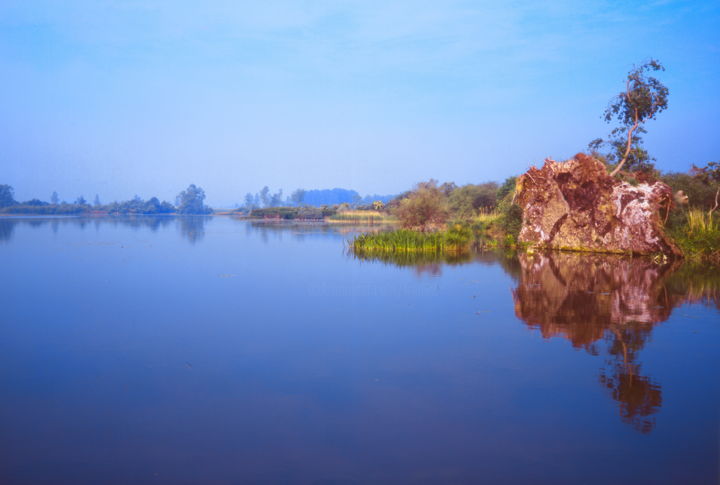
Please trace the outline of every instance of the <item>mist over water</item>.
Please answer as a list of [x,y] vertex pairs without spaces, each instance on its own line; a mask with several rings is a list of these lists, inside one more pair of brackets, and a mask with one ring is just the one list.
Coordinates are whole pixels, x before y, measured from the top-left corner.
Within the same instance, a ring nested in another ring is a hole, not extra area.
[[659,264],[647,259],[567,254],[473,254],[444,260],[374,259],[349,255],[346,243],[357,227],[252,223],[225,217],[167,217],[119,218],[0,218],[0,260],[7,283],[0,294],[0,389],[0,481],[7,483],[366,483],[712,483],[717,478],[719,381],[720,275],[680,262]]

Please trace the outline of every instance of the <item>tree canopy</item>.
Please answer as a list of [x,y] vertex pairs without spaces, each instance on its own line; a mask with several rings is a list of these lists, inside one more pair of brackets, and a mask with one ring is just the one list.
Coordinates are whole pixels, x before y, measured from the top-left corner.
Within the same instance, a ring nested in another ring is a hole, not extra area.
[[16,204],[14,197],[14,189],[9,185],[0,184],[0,207],[6,207],[11,206]]
[[[669,91],[665,85],[651,74],[665,69],[658,60],[652,59],[638,67],[633,68],[627,75],[625,90],[612,99],[603,116],[606,122],[610,123],[614,121],[618,123],[617,127],[613,129],[607,142],[611,148],[607,161],[618,161],[611,173],[614,177],[624,166],[638,170],[645,168],[652,160],[641,145],[642,141],[640,135],[646,132],[643,125],[649,120],[655,119],[658,114],[667,108]],[[604,141],[600,139],[592,141],[589,148],[599,147]]]
[[187,189],[183,191],[178,195],[176,200],[177,212],[181,214],[207,214],[213,211],[212,209],[205,205],[204,201],[206,197],[203,189],[194,184],[190,184]]
[[436,180],[431,180],[427,182],[422,182],[417,185],[414,191],[410,192],[408,196],[401,200],[396,210],[396,214],[404,227],[424,230],[444,223],[448,217],[447,197],[443,191],[438,186]]

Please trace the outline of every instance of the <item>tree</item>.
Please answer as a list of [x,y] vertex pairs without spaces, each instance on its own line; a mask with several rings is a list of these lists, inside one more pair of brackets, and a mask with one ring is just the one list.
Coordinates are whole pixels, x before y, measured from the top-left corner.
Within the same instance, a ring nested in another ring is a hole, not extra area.
[[281,188],[277,193],[271,195],[270,197],[270,201],[269,203],[270,207],[277,207],[281,205],[282,203],[282,196],[283,192]]
[[419,183],[414,190],[401,200],[396,210],[396,214],[404,227],[411,228],[417,228],[424,230],[443,223],[447,220],[448,215],[447,204],[447,198],[444,193],[438,186],[436,180],[429,180],[431,181]]
[[512,177],[508,177],[498,189],[496,196],[497,200],[500,201],[507,197],[510,194],[514,194],[516,187],[517,177],[513,176]]
[[9,185],[0,185],[0,207],[6,207],[11,206],[16,204],[14,197],[14,189]]
[[253,195],[254,194],[248,193],[245,196],[245,209],[249,211],[253,209],[255,207],[255,203]]
[[208,214],[213,210],[203,204],[206,196],[203,189],[191,183],[185,191],[181,191],[176,200],[177,212],[181,214]]
[[305,194],[305,190],[303,189],[297,189],[291,194],[290,199],[291,203],[296,206],[301,206],[304,200]]
[[263,187],[259,194],[259,197],[263,207],[268,207],[270,203],[270,199],[269,192],[270,190],[268,186],[264,186],[266,187]]
[[[648,120],[655,119],[658,114],[667,108],[669,90],[656,78],[647,74],[654,72],[666,70],[657,60],[652,59],[641,66],[632,69],[627,76],[625,91],[617,95],[611,102],[604,114],[605,121],[609,123],[616,120],[620,125],[612,130],[610,144],[622,150],[622,155],[610,175],[614,176],[625,166],[633,152],[633,146],[637,150],[640,143],[639,133],[645,133],[643,126]],[[640,159],[644,158],[648,159],[646,153],[638,152],[636,158]]]
[[[647,173],[655,170],[655,158],[650,156],[648,152],[642,145],[643,141],[640,135],[646,133],[646,130],[642,126],[638,127],[633,136],[633,143],[630,152],[626,154],[626,141],[621,135],[607,140],[595,139],[587,145],[592,155],[611,165],[617,165],[626,156],[625,168],[632,171],[646,172]],[[607,145],[608,152],[601,153],[600,148]]]
[[54,190],[51,196],[51,202],[53,205],[57,205],[59,202],[59,196],[57,192],[55,191]]
[[374,210],[378,211],[382,210],[385,206],[385,205],[382,201],[378,200],[375,200],[372,204]]
[[95,207],[99,207],[101,204],[101,202],[98,194],[96,194],[94,200],[94,205]]
[[74,204],[79,205],[86,205],[87,203],[86,198],[85,200],[84,196],[80,195],[75,201]]
[[497,203],[497,198],[498,186],[495,182],[483,183],[485,184],[475,185],[469,184],[456,189],[449,195],[449,208],[452,214],[464,219],[468,219],[477,215],[480,209],[493,210]]
[[720,162],[709,162],[705,167],[697,167],[693,164],[692,171],[693,175],[700,179],[705,185],[716,186],[713,206],[708,213],[711,217],[713,213],[720,205]]

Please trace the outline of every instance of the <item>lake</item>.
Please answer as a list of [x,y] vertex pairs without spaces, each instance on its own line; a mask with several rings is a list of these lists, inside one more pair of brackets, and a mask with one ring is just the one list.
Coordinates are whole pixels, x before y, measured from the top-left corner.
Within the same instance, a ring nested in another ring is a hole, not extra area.
[[0,263],[4,281],[0,298],[0,484],[196,484],[281,483],[336,484],[376,483],[459,484],[717,484],[720,452],[720,283],[716,269],[636,258],[567,254],[481,254],[441,261],[375,260],[352,257],[345,247],[356,228],[256,223],[224,217],[88,218],[0,218]]

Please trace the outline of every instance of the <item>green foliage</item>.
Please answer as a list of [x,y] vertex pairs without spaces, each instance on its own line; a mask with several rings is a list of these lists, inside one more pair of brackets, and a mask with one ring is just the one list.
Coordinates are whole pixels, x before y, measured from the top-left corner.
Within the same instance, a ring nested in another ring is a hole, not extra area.
[[502,201],[508,197],[509,195],[511,198],[515,191],[517,181],[517,177],[513,176],[506,179],[503,183],[498,189],[496,196],[496,201]]
[[720,220],[716,214],[706,212],[699,209],[690,209],[687,213],[687,221],[685,225],[680,227],[675,227],[672,232],[674,239],[684,252],[685,256],[690,258],[713,259],[716,263],[720,263]]
[[642,126],[638,126],[633,133],[631,145],[630,149],[625,157],[627,149],[627,140],[624,134],[617,128],[612,132],[610,138],[606,140],[600,139],[593,140],[588,146],[592,155],[602,161],[611,166],[616,167],[625,158],[624,168],[628,171],[636,171],[654,174],[656,169],[654,163],[656,159],[650,156],[648,152],[643,146],[642,134],[647,132]]
[[14,189],[9,185],[0,185],[0,208],[4,207],[8,207],[16,204],[14,197]]
[[688,197],[688,204],[693,207],[699,207],[707,210],[711,209],[714,204],[715,189],[712,185],[705,183],[700,177],[686,173],[666,173],[661,176],[662,181],[672,188],[674,193],[680,190]]
[[692,171],[696,178],[706,185],[713,187],[715,193],[712,204],[712,207],[709,212],[712,213],[720,207],[720,162],[710,162],[704,167],[697,167],[693,164]]
[[501,233],[512,236],[514,240],[512,244],[508,244],[505,240],[506,245],[514,245],[519,236],[520,231],[522,224],[522,210],[514,201],[515,186],[517,179],[515,176],[506,180],[499,192],[504,194],[497,207],[497,212],[501,215],[498,224]]
[[494,209],[497,203],[498,185],[492,182],[475,185],[470,184],[456,188],[449,194],[448,203],[449,210],[453,217],[468,220],[476,216],[482,210],[490,211]]
[[437,181],[431,180],[427,182],[419,183],[414,190],[399,202],[399,206],[395,210],[395,214],[399,219],[403,227],[425,230],[442,225],[448,218],[447,196],[437,185]]
[[625,166],[632,170],[653,169],[652,160],[641,146],[641,134],[646,133],[642,125],[649,120],[656,118],[657,114],[667,109],[669,90],[656,78],[648,74],[653,72],[664,71],[664,67],[656,60],[652,59],[643,65],[633,68],[627,75],[625,91],[618,94],[610,103],[603,116],[606,122],[616,121],[619,125],[611,131],[609,141],[596,140],[590,143],[591,151],[597,151],[604,142],[610,145],[610,151],[606,156],[609,162],[616,163],[612,173],[614,175]]
[[445,231],[431,232],[421,232],[405,229],[357,236],[352,242],[353,251],[364,253],[373,252],[426,252],[430,253],[461,252],[469,250],[473,237],[471,229],[465,225],[457,224]]
[[187,189],[178,194],[176,201],[177,208],[177,212],[181,214],[209,214],[213,210],[204,204],[205,197],[205,193],[203,189],[193,184],[190,184]]

